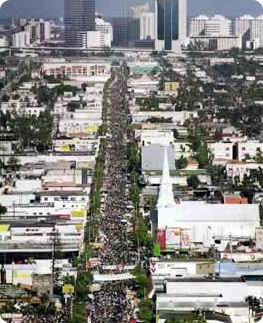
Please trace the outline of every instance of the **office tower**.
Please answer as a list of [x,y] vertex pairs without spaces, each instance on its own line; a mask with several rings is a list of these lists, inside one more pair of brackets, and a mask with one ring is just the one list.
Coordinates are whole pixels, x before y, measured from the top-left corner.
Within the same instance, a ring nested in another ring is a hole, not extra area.
[[64,13],[65,35],[65,41],[67,46],[78,47],[83,47],[83,36],[86,32],[91,31],[95,31],[95,0],[64,0]]
[[155,14],[151,12],[147,12],[140,15],[140,38],[141,40],[150,39],[154,39],[155,37]]
[[140,36],[140,20],[136,18],[126,17],[117,17],[112,19],[113,35],[113,45],[116,46],[133,46],[136,40],[139,40]]
[[156,32],[155,49],[159,51],[166,50],[179,51],[183,42],[186,38],[187,22],[187,5],[186,0],[156,0],[155,4],[156,16],[156,25],[155,23]]

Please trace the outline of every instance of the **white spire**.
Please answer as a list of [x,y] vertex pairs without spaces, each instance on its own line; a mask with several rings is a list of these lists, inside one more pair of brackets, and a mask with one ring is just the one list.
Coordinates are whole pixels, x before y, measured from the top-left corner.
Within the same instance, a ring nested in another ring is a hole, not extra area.
[[176,204],[174,199],[173,192],[172,184],[170,178],[169,166],[168,157],[168,147],[164,147],[164,156],[163,171],[158,200],[157,207],[159,208],[163,208],[174,207]]

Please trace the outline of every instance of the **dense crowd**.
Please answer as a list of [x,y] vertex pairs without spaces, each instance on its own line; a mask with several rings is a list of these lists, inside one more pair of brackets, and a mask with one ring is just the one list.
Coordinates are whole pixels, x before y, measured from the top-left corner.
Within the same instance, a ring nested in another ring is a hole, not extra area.
[[[100,233],[99,240],[104,243],[104,248],[101,250],[99,255],[102,265],[112,265],[117,266],[113,273],[123,273],[125,264],[130,263],[129,240],[127,237],[127,229],[128,221],[125,215],[127,212],[127,202],[128,200],[126,192],[127,174],[127,125],[126,88],[126,82],[124,74],[117,71],[113,73],[114,77],[108,94],[110,103],[107,108],[107,122],[109,135],[106,142],[105,171],[105,177],[109,190],[106,198],[101,210]],[[132,313],[132,307],[127,298],[127,286],[125,282],[118,281],[102,284],[99,292],[94,293],[94,297],[90,315],[92,323],[128,323]],[[102,270],[101,268],[101,272],[111,274],[113,272]]]
[[21,323],[64,323],[68,322],[69,316],[64,313],[58,313],[54,315],[25,315],[22,320]]

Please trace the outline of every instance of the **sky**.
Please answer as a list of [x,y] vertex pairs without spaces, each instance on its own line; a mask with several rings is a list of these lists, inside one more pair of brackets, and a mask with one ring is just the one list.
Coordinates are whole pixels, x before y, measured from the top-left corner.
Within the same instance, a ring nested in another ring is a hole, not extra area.
[[[6,1],[8,0],[0,0],[0,6]],[[255,0],[262,4],[263,7],[263,0]],[[42,1],[44,0],[40,0],[38,1]],[[21,0],[21,1],[22,1],[23,0]],[[146,1],[145,0],[145,2],[146,2]]]

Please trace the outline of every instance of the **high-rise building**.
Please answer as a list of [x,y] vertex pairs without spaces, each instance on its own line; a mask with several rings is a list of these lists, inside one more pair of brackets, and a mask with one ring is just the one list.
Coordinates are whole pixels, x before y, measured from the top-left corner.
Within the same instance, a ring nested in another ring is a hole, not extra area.
[[95,31],[95,0],[64,0],[64,13],[65,35],[65,41],[67,46],[78,47],[83,47],[83,35],[88,31]]
[[223,16],[219,15],[216,15],[212,17],[205,22],[205,36],[230,36],[231,34],[231,28],[232,24],[231,20],[228,19]]
[[111,46],[113,39],[113,30],[112,25],[108,22],[105,21],[102,16],[98,15],[96,18],[96,31],[99,31],[100,33],[100,41],[101,47],[111,47]]
[[207,20],[209,20],[209,18],[207,16],[203,15],[199,15],[199,16],[191,18],[189,22],[189,36],[192,37],[203,35],[204,35],[205,31],[205,25]]
[[42,19],[37,19],[39,20],[33,19],[29,19],[24,26],[25,31],[29,31],[30,33],[31,44],[32,43],[42,43],[46,41],[49,41],[51,37],[51,26],[49,21],[45,21]]
[[135,18],[140,18],[141,15],[145,13],[150,12],[150,6],[149,2],[146,3],[142,5],[139,5],[130,7],[130,15],[131,17],[137,19]]
[[133,46],[136,40],[139,40],[140,36],[140,20],[136,18],[126,17],[116,17],[112,19],[113,35],[113,45],[116,46]]
[[242,38],[242,43],[243,49],[246,45],[246,42],[250,40],[251,39],[250,34],[251,34],[251,30],[252,22],[255,18],[249,15],[244,15],[244,16],[237,18],[235,18],[234,23],[234,27],[233,29],[234,35],[243,37]]
[[12,35],[12,43],[13,47],[20,48],[29,47],[30,45],[30,32],[24,30],[22,31],[17,32]]
[[247,48],[245,47],[251,48],[251,44],[254,43],[253,47],[257,48],[258,47],[262,47],[263,45],[263,16],[255,17],[247,15],[234,19],[234,35],[242,37],[242,44],[243,48]]
[[140,39],[143,40],[150,39],[154,39],[155,37],[155,14],[152,12],[145,12],[147,13],[143,13],[140,17]]
[[166,50],[178,51],[186,38],[187,30],[187,5],[186,0],[155,0],[156,20],[155,26],[156,32],[155,49],[159,51]]
[[259,47],[263,47],[263,15],[262,15],[252,20],[251,21],[251,27],[250,36],[250,40],[257,40],[259,45]]
[[202,36],[210,37],[214,37],[218,36],[219,37],[223,36],[223,37],[232,35],[231,34],[232,30],[231,31],[232,25],[231,20],[228,19],[223,16],[219,15],[216,15],[212,17],[208,17],[203,15],[201,15],[190,19],[189,26],[189,36],[191,37]]

